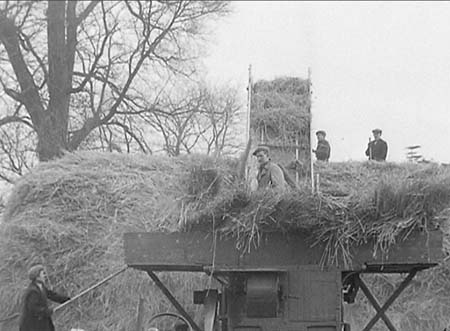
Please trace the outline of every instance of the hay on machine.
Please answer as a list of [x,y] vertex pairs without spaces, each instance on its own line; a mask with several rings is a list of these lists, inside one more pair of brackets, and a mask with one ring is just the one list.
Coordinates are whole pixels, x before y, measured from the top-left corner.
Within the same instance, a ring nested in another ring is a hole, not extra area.
[[[27,282],[26,271],[30,264],[40,262],[48,266],[52,285],[69,293],[77,293],[120,268],[123,262],[122,232],[187,231],[194,228],[211,229],[214,220],[214,228],[224,234],[236,238],[236,245],[246,248],[255,247],[257,234],[267,231],[302,231],[308,234],[312,242],[320,241],[328,244],[323,256],[323,264],[332,265],[346,259],[350,264],[349,249],[371,239],[380,249],[386,249],[414,231],[424,231],[439,224],[450,206],[450,169],[434,165],[375,163],[336,163],[318,167],[321,177],[321,193],[315,196],[304,186],[281,195],[273,192],[251,192],[237,174],[237,161],[233,159],[215,160],[207,157],[189,156],[176,158],[85,152],[65,155],[62,159],[41,164],[17,183],[9,199],[0,230],[1,258],[4,262],[0,274],[1,311],[8,315],[18,311],[21,291]],[[148,281],[147,277],[130,270],[114,279],[110,284],[79,299],[73,309],[64,310],[55,320],[59,328],[77,327],[88,330],[126,329],[134,323],[137,295],[145,292],[146,307],[154,312],[168,309],[169,305]],[[161,276],[175,289],[175,295],[195,315],[199,308],[191,304],[191,292],[208,281],[202,276],[192,274],[173,277]]]
[[[261,144],[270,147],[272,158],[287,168],[289,174],[295,178],[294,161],[296,153],[301,164],[308,165],[310,160],[310,109],[311,105],[310,88],[310,80],[295,77],[280,77],[269,81],[265,80],[259,80],[253,85],[250,115],[250,127],[252,140],[255,144]],[[308,166],[305,166],[303,170],[307,171]]]
[[259,136],[263,135],[267,140],[271,140],[275,142],[293,144],[298,134],[308,140],[309,138],[310,106],[309,81],[294,77],[282,77],[269,81],[261,80],[255,83],[253,87],[251,118],[251,127]]

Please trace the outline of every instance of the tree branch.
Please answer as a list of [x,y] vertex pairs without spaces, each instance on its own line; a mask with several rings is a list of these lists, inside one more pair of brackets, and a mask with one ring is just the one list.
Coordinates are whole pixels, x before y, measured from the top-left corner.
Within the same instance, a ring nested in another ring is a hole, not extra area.
[[27,51],[31,52],[33,56],[34,56],[40,67],[44,75],[44,81],[48,81],[48,71],[46,66],[44,62],[40,56],[37,53],[32,45],[29,37],[22,32],[19,32],[20,40],[23,48]]
[[67,2],[66,15],[67,22],[66,43],[66,47],[65,49],[67,62],[68,82],[68,88],[71,89],[72,83],[72,76],[75,60],[75,56],[77,41],[77,28],[78,24],[76,16],[76,10],[77,0],[71,0]]
[[[109,31],[108,26],[106,20],[106,12],[102,3],[103,18],[103,22],[105,31],[105,35],[102,40],[102,45],[101,43],[99,54],[95,55],[94,60],[90,68],[88,73],[78,87],[72,89],[70,93],[77,93],[82,91],[87,82],[93,77],[96,71],[98,63],[103,55],[105,47],[109,38],[111,41],[110,37],[115,29],[117,25],[116,25]],[[111,43],[110,41],[108,50],[110,53],[111,47]],[[110,62],[108,66],[108,72],[110,68]]]
[[112,122],[108,122],[107,125],[112,125],[121,127],[124,131],[127,134],[138,144],[141,150],[145,153],[147,153],[148,152],[146,148],[140,140],[128,126],[124,124],[117,121],[110,121]]
[[0,119],[0,127],[4,125],[16,122],[22,123],[28,126],[33,129],[33,125],[27,121],[22,117],[14,115],[10,116],[6,116]]
[[[123,100],[130,86],[141,67],[146,58],[152,53],[168,33],[175,22],[179,14],[179,12],[181,5],[181,1],[178,8],[175,12],[170,22],[164,31],[161,32],[155,39],[146,51],[141,56],[132,72],[130,74],[124,86],[117,99],[111,108],[108,114],[102,119],[102,123],[106,123],[114,116],[116,111]],[[150,32],[142,43],[145,44],[148,40],[150,36]]]
[[12,21],[2,14],[0,14],[0,40],[4,45],[8,55],[9,60],[13,68],[16,77],[21,89],[21,98],[28,111],[35,126],[39,126],[41,122],[44,110],[38,89],[30,72],[25,62],[23,55],[20,50],[18,34],[17,30]]
[[92,0],[86,7],[79,15],[76,19],[76,26],[78,26],[81,22],[85,20],[86,18],[94,9],[100,2],[100,0]]

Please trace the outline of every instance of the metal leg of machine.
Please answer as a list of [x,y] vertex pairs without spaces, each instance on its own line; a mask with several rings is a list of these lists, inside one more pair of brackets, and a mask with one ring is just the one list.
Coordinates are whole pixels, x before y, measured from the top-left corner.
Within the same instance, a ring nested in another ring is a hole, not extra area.
[[154,282],[160,289],[177,310],[189,323],[195,331],[202,331],[202,330],[195,322],[192,318],[185,310],[167,288],[156,275],[151,271],[147,271],[147,273]]
[[418,270],[412,270],[399,286],[392,294],[384,304],[383,306],[380,306],[376,299],[372,294],[364,282],[360,278],[358,274],[357,280],[361,289],[377,312],[375,316],[371,319],[363,330],[364,331],[368,331],[372,329],[372,328],[380,318],[383,320],[390,331],[396,331],[395,327],[386,315],[385,313],[387,310],[396,299],[409,284],[416,274]]

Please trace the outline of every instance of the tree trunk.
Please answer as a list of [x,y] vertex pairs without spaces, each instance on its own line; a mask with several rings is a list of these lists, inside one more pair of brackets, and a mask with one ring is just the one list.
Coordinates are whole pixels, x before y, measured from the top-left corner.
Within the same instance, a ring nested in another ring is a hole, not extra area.
[[66,1],[48,1],[47,19],[48,49],[49,75],[48,79],[49,101],[48,107],[45,112],[45,119],[36,130],[38,134],[38,140],[37,151],[40,161],[47,161],[62,155],[63,151],[67,149],[68,141],[68,117],[70,93],[69,94],[70,80],[68,61],[69,53],[68,55],[66,40]]
[[51,116],[55,113],[48,110],[45,114],[45,119],[38,128],[36,127],[37,136],[38,138],[37,147],[36,151],[38,155],[40,161],[48,161],[62,156],[63,152],[67,149],[67,141],[65,133],[65,123],[61,123],[61,118],[57,116]]

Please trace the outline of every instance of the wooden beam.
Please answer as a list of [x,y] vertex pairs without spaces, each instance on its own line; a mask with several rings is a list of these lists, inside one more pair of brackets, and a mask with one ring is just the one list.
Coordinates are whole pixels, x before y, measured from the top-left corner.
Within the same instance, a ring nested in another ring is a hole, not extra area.
[[[377,312],[377,314],[371,319],[367,325],[362,331],[369,331],[373,327],[380,317],[381,317],[391,331],[396,331],[395,327],[394,327],[385,314],[386,311],[397,298],[409,284],[416,274],[417,272],[416,270],[412,270],[390,297],[381,308],[375,299],[371,294],[367,287],[361,280],[360,284],[361,288],[368,298],[373,305]],[[368,293],[372,298],[371,300],[368,295]]]
[[[390,331],[396,331],[395,327],[389,319],[384,312],[376,299],[370,291],[364,282],[360,279],[359,275],[358,274],[356,280],[358,284],[358,285],[361,289],[369,301],[377,312],[377,316],[372,318],[367,325],[363,331],[367,331],[371,329],[375,324],[378,320],[379,318],[383,319],[383,320]],[[378,317],[378,312],[379,314],[381,310],[382,312]]]
[[[210,266],[218,269],[264,267],[271,268],[293,265],[319,265],[324,249],[324,245],[315,245],[310,235],[303,233],[268,233],[262,235],[257,245],[252,245],[246,250],[240,250],[236,248],[236,240],[232,238],[218,238],[213,241],[213,235],[207,232],[194,231],[182,233],[128,233],[124,234],[125,261],[128,266],[145,270],[160,271],[203,271]],[[363,272],[369,266],[378,265],[376,272],[407,272],[422,265],[427,268],[441,261],[443,257],[442,246],[442,233],[436,230],[425,233],[412,233],[406,240],[400,241],[390,247],[388,251],[375,250],[374,241],[352,247],[351,252],[352,259],[351,266],[347,266],[340,260],[336,266],[344,271],[356,270]]]

